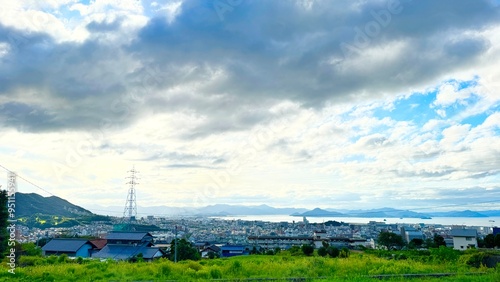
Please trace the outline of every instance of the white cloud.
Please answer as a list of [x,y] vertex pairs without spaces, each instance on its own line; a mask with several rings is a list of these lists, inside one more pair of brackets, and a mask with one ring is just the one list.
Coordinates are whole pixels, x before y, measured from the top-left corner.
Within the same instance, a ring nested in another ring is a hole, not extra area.
[[[354,29],[371,21],[370,11],[381,9],[385,3],[361,1],[342,7],[343,3],[309,2],[298,5],[277,1],[263,9],[249,1],[233,8],[222,23],[214,10],[195,1],[142,4],[138,1],[97,1],[87,3],[50,1],[36,6],[7,2],[0,18],[0,94],[0,162],[55,193],[79,204],[122,205],[127,194],[123,179],[133,164],[142,172],[139,202],[169,205],[248,201],[285,205],[345,205],[349,199],[365,205],[381,206],[410,199],[432,199],[448,189],[478,186],[491,187],[498,181],[499,115],[498,72],[496,64],[500,45],[497,18],[488,13],[491,8],[485,1],[470,7],[468,3],[447,5],[437,2],[407,2],[404,10],[359,53],[345,58],[339,43],[356,41]],[[462,124],[463,119],[483,112],[487,117],[483,124],[472,126]],[[8,34],[23,36],[26,40],[14,50]],[[458,90],[458,82],[475,81],[478,85]],[[409,97],[416,100],[403,109],[398,107]],[[426,100],[430,94],[434,90],[438,91],[435,102]],[[24,183],[20,190],[38,192]],[[416,112],[420,106],[431,108],[428,112]],[[438,13],[446,5],[448,14]],[[74,194],[87,191],[76,199]],[[449,36],[450,25],[455,33]]]

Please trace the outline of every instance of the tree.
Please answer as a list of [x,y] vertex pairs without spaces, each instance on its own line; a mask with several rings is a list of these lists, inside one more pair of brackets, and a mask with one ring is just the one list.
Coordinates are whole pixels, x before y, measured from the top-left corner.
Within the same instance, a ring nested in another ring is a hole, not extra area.
[[494,239],[495,245],[496,247],[500,247],[500,233],[498,234],[496,234]]
[[19,246],[21,246],[21,255],[34,256],[40,256],[42,255],[42,251],[41,248],[36,246],[35,243],[30,242],[28,243],[23,243]]
[[424,240],[419,238],[413,238],[409,243],[409,248],[413,249],[416,248],[421,248],[424,243]]
[[493,234],[489,234],[487,235],[486,235],[484,239],[485,247],[488,248],[494,248],[495,246],[495,236]]
[[275,255],[276,254],[279,254],[281,252],[281,248],[280,247],[276,247],[274,250]]
[[377,243],[382,246],[383,246],[388,250],[397,249],[401,249],[405,244],[403,240],[402,236],[399,235],[395,233],[389,232],[381,232],[378,237],[377,239]]
[[[199,260],[201,257],[199,253],[196,248],[193,247],[192,244],[184,239],[176,239],[171,241],[171,249],[170,260],[175,261],[175,250],[177,246],[177,261],[186,260]],[[177,240],[177,244],[175,244],[175,240]]]
[[306,244],[305,244],[303,245],[302,245],[301,249],[303,253],[307,256],[309,256],[313,254],[314,252],[314,247],[310,245]]
[[36,245],[40,247],[43,247],[49,240],[50,242],[50,239],[45,237],[43,238],[42,238],[38,240],[37,239]]
[[209,251],[207,255],[209,259],[219,258],[221,256],[217,253],[212,251]]
[[335,258],[339,256],[340,252],[338,248],[331,246],[330,245],[327,249],[328,255],[333,258]]
[[318,255],[324,257],[327,255],[328,255],[327,248],[323,246],[319,248],[318,251]]
[[435,248],[439,248],[441,246],[445,246],[446,248],[446,243],[444,239],[445,238],[440,235],[436,234],[435,233],[433,238],[434,246]]
[[0,258],[1,260],[4,256],[8,248],[8,243],[9,235],[7,231],[9,215],[7,208],[8,200],[8,196],[7,191],[3,190],[0,190]]

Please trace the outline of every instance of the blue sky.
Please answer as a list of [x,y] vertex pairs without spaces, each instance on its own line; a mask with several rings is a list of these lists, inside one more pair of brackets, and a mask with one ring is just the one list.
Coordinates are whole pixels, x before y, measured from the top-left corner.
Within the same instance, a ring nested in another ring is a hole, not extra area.
[[[90,209],[119,210],[125,204],[127,189],[124,179],[132,165],[140,171],[141,178],[138,193],[138,206],[198,206],[218,203],[252,205],[266,204],[281,207],[364,208],[397,207],[420,209],[497,209],[500,198],[500,72],[497,66],[500,55],[500,17],[498,1],[320,1],[301,0],[289,1],[166,0],[162,1],[111,0],[63,1],[3,1],[0,18],[0,163],[53,194]],[[49,194],[23,181],[19,181],[19,191]]]

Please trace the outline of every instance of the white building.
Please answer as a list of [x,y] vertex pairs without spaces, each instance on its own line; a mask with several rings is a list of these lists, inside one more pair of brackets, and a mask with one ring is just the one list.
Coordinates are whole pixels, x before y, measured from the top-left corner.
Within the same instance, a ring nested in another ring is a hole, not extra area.
[[477,230],[475,229],[451,229],[451,234],[453,238],[453,248],[457,250],[465,250],[471,248],[476,248],[478,247],[477,242]]

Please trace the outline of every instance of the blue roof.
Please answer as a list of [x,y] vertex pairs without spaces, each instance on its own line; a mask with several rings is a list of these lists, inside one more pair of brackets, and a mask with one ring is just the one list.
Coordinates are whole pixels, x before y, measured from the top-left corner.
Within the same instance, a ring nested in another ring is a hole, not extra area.
[[86,244],[90,244],[93,247],[95,247],[89,240],[85,239],[81,239],[59,238],[55,238],[50,241],[42,247],[43,252],[44,251],[55,252],[77,252],[82,246]]
[[451,235],[454,237],[476,237],[477,235],[477,230],[475,229],[452,229],[451,231]]
[[100,251],[91,257],[98,258],[108,258],[118,260],[125,260],[136,256],[141,253],[145,259],[152,259],[157,252],[161,251],[160,248],[154,247],[147,247],[148,243],[144,243],[144,244],[136,246],[130,245],[107,245]]
[[225,250],[230,250],[228,251],[234,250],[241,251],[245,250],[245,246],[229,245],[224,245],[226,246],[221,246],[221,248],[220,249],[224,251]]
[[148,236],[152,237],[151,233],[145,232],[111,232],[107,234],[106,239],[111,240],[136,240],[141,241],[144,237]]

